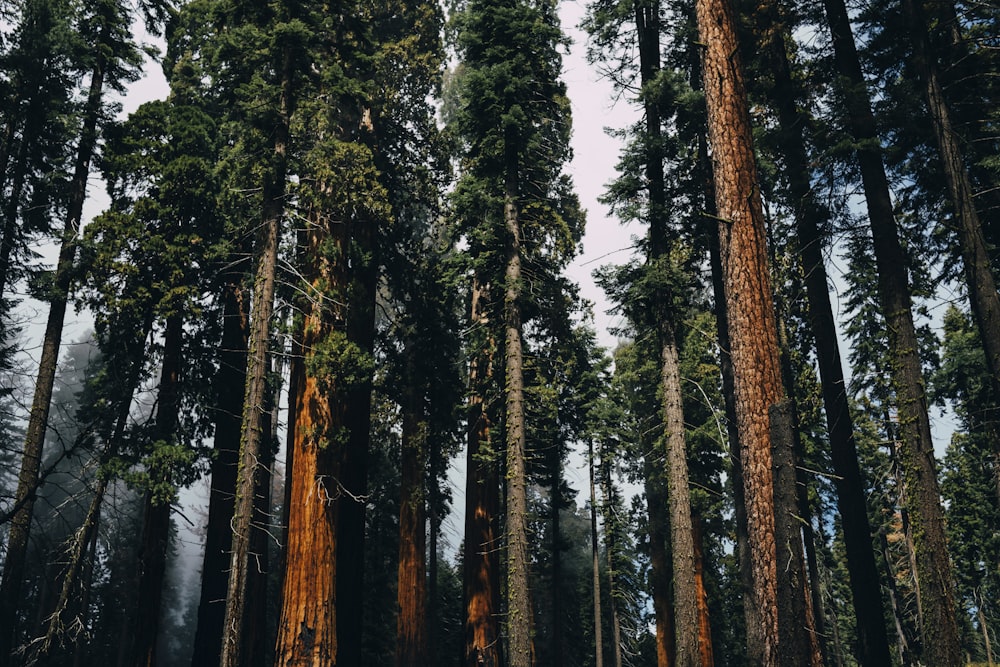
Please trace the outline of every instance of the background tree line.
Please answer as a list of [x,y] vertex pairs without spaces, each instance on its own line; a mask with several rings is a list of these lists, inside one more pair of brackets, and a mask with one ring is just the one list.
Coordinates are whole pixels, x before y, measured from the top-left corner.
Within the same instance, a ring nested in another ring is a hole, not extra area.
[[[587,58],[640,120],[613,130],[622,147],[602,201],[636,232],[631,260],[595,272],[621,321],[616,350],[599,347],[589,304],[566,272],[580,248],[586,219],[568,172],[572,122],[561,60],[569,47],[555,0],[306,3],[300,0],[0,1],[0,458],[2,555],[0,665],[373,665],[959,665],[993,662],[1000,611],[1000,302],[995,279],[998,263],[997,9],[980,3],[904,0],[781,2],[594,0],[586,8]],[[158,55],[170,93],[123,116],[119,102],[152,53],[135,38],[140,23],[166,45]],[[92,170],[101,172],[110,204],[90,221],[83,214]],[[935,452],[930,419],[947,405],[958,423],[945,449]],[[93,317],[93,332],[81,341],[63,340],[69,308]],[[29,298],[47,318],[39,348],[27,350]],[[454,553],[442,538],[465,506],[460,545]],[[589,488],[573,488],[568,470],[584,461]],[[465,469],[460,489],[448,481],[452,466]],[[843,313],[833,310],[831,287],[843,294]]]

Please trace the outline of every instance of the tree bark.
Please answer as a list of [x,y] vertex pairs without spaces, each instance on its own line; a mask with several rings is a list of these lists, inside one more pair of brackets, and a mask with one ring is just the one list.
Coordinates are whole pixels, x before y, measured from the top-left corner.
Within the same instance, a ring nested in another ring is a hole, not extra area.
[[901,455],[907,487],[906,503],[912,525],[923,605],[922,650],[921,658],[929,664],[944,667],[962,664],[951,568],[947,551],[942,511],[918,343],[911,310],[911,297],[906,270],[906,258],[899,240],[875,123],[846,8],[842,0],[823,0],[832,36],[837,70],[846,83],[843,88],[851,133],[856,143],[856,153],[861,172],[872,233],[878,274],[878,292],[887,328],[902,447]]
[[287,506],[287,532],[282,592],[282,602],[275,653],[275,667],[327,666],[336,664],[338,647],[336,595],[337,569],[337,513],[335,503],[341,492],[338,482],[340,470],[336,447],[331,439],[335,437],[335,422],[328,393],[314,373],[305,372],[316,345],[329,334],[330,325],[323,307],[320,288],[328,279],[326,267],[313,260],[327,237],[312,212],[306,240],[308,247],[303,272],[310,295],[293,349],[302,350],[302,355],[293,358],[291,376],[294,395],[290,397],[290,445]]
[[397,601],[398,607],[397,624],[396,667],[421,667],[427,663],[427,634],[426,535],[425,530],[426,508],[424,486],[426,463],[426,422],[422,417],[417,391],[413,355],[417,354],[416,346],[409,344],[404,352],[407,357],[407,371],[403,402],[399,534],[399,558],[397,574]]
[[512,129],[507,128],[505,140],[506,168],[504,202],[504,216],[508,238],[506,254],[504,312],[505,343],[506,437],[506,531],[507,553],[506,586],[508,651],[509,667],[532,667],[531,628],[532,616],[528,592],[527,504],[525,458],[525,424],[521,310],[520,306],[521,282],[521,234],[518,207],[518,174],[517,157],[513,147]]
[[714,663],[714,651],[712,643],[710,618],[707,592],[704,581],[704,565],[701,524],[698,519],[692,518],[695,561],[695,582],[698,607],[700,667],[712,667]]
[[762,208],[750,133],[745,85],[737,45],[733,9],[726,0],[700,0],[695,4],[700,42],[705,45],[703,78],[709,117],[708,121],[721,241],[721,253],[733,369],[736,416],[740,441],[746,509],[753,587],[745,601],[760,613],[760,625],[747,627],[748,657],[752,664],[769,665],[779,664],[778,640],[777,579],[769,409],[784,398],[778,362],[777,330],[768,271]]
[[778,575],[778,616],[780,665],[809,665],[820,667],[823,663],[812,617],[804,557],[802,532],[799,526],[800,519],[794,512],[798,506],[796,488],[797,484],[795,460],[793,455],[794,423],[793,402],[788,398],[772,407],[770,413],[771,434],[774,456],[774,478],[775,506],[778,510],[775,520],[775,538],[781,563]]
[[[465,615],[464,667],[498,667],[502,666],[498,620],[500,606],[498,521],[499,509],[499,480],[491,450],[491,420],[483,397],[487,386],[492,377],[492,340],[483,340],[483,348],[472,358],[469,374],[470,395],[468,425],[468,442],[463,582],[463,592]],[[475,330],[484,331],[488,321],[486,302],[489,288],[474,277],[472,288],[471,321]]]
[[31,520],[59,353],[63,327],[82,216],[90,167],[97,140],[97,125],[100,115],[107,58],[99,48],[90,83],[70,189],[71,197],[49,300],[50,304],[33,400],[26,432],[15,502],[19,509],[13,516],[9,530],[3,577],[0,583],[0,667],[8,665],[16,631],[17,608],[21,597]]

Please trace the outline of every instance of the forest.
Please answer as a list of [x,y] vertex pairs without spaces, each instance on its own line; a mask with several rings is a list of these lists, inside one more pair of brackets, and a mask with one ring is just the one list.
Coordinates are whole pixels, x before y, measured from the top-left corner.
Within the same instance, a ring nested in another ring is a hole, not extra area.
[[[567,27],[559,0],[0,0],[0,666],[757,667],[994,666],[1000,657],[1000,7],[976,0],[580,0],[581,22]],[[573,109],[627,106],[634,121],[607,128],[619,148],[602,167],[614,174],[599,196],[617,222],[588,217],[570,169]],[[631,246],[589,267],[611,307],[612,327],[567,271],[581,252],[587,224],[627,226]],[[581,29],[590,74],[609,83],[610,99],[570,100],[565,79],[570,29]],[[161,68],[168,87],[161,99],[123,107],[146,68]]]

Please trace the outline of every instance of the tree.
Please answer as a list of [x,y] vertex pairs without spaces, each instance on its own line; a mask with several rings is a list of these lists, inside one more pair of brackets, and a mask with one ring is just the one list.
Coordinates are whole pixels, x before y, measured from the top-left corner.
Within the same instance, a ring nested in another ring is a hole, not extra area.
[[[564,87],[559,81],[560,56],[557,49],[562,40],[553,4],[514,1],[499,3],[471,2],[458,18],[458,38],[463,67],[461,86],[462,109],[456,120],[460,136],[466,143],[464,184],[459,184],[463,216],[475,206],[487,214],[472,231],[472,255],[477,265],[475,292],[491,285],[498,295],[478,303],[503,304],[498,317],[503,324],[496,337],[504,340],[503,375],[506,495],[506,608],[509,663],[514,667],[531,664],[530,626],[532,615],[528,594],[527,499],[525,457],[524,364],[524,327],[528,314],[524,288],[526,267],[546,278],[560,269],[572,252],[578,212],[561,169],[568,152],[568,110]],[[549,266],[539,260],[550,246]]]
[[[793,618],[778,605],[779,581],[775,535],[775,513],[791,508],[776,507],[771,448],[791,447],[790,432],[775,442],[774,411],[785,399],[778,363],[777,329],[768,271],[762,205],[752,145],[745,86],[738,51],[732,6],[728,2],[696,2],[697,22],[700,42],[706,45],[703,58],[703,77],[708,115],[708,132],[712,155],[731,355],[735,380],[734,389],[750,549],[753,553],[753,588],[750,601],[762,614],[762,626],[748,629],[748,649],[751,660],[760,664],[776,664],[781,659],[817,663],[818,653],[810,650],[808,635],[802,636],[812,621]],[[785,638],[792,638],[796,647],[778,644]],[[803,588],[791,594],[803,595]]]
[[887,329],[901,445],[900,449],[906,488],[904,502],[911,523],[916,553],[917,575],[920,582],[923,613],[921,633],[925,658],[931,663],[943,665],[957,664],[960,659],[951,568],[947,552],[942,511],[916,331],[914,327],[906,258],[898,235],[876,127],[846,8],[840,0],[825,0],[824,5],[833,42],[837,71],[842,80],[841,91],[848,114],[847,124],[855,142],[855,150],[862,177],[878,273],[878,294]]

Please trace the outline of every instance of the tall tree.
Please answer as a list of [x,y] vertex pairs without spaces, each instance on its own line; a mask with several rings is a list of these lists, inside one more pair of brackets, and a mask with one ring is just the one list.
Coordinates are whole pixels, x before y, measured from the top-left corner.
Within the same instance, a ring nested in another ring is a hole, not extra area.
[[[527,508],[524,390],[525,265],[545,276],[559,271],[572,251],[578,212],[561,169],[567,157],[569,129],[565,89],[559,78],[561,62],[558,47],[562,39],[553,3],[511,0],[503,3],[471,2],[458,18],[458,38],[463,67],[461,96],[462,108],[456,119],[459,131],[467,146],[464,157],[467,168],[462,195],[479,204],[488,217],[472,230],[476,242],[472,250],[479,265],[492,264],[477,286],[495,285],[500,320],[504,349],[504,375],[503,379],[506,482],[506,597],[508,661],[512,666],[527,666],[533,660],[530,633],[532,614],[528,595]],[[550,246],[550,268],[537,261]]]
[[[818,663],[818,655],[808,655],[810,619],[792,618],[787,609],[779,609],[779,578],[774,513],[793,509],[776,506],[771,447],[791,447],[791,436],[774,440],[773,415],[784,398],[778,359],[777,329],[768,268],[763,211],[751,136],[746,93],[731,3],[725,1],[701,0],[695,4],[699,39],[704,46],[703,77],[708,115],[708,132],[714,175],[731,358],[734,371],[734,392],[749,540],[752,557],[753,588],[748,602],[761,612],[761,626],[748,628],[748,650],[751,661],[760,664],[777,664],[781,660]],[[791,637],[799,652],[781,641]],[[791,595],[805,595],[802,587]]]
[[134,73],[139,56],[130,36],[131,15],[123,6],[111,1],[96,3],[81,20],[81,35],[93,41],[90,80],[86,103],[80,119],[81,125],[69,190],[70,194],[57,262],[51,286],[46,295],[49,308],[31,411],[25,439],[15,503],[19,507],[11,524],[0,594],[0,664],[8,664],[16,622],[16,611],[20,595],[33,506],[62,333],[86,192],[86,186],[99,134],[99,121],[102,115],[105,86],[118,87]]
[[833,43],[836,67],[842,82],[841,89],[848,117],[846,123],[855,142],[855,151],[862,178],[878,273],[878,294],[887,329],[901,443],[901,454],[906,487],[904,503],[911,523],[916,553],[917,576],[921,586],[923,658],[934,665],[957,665],[961,660],[955,616],[954,589],[944,530],[944,524],[916,330],[914,326],[906,257],[900,241],[881,152],[881,146],[846,7],[841,0],[825,0],[824,5]]

